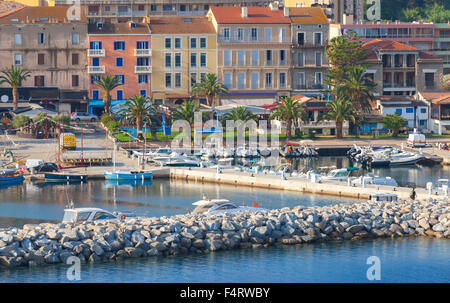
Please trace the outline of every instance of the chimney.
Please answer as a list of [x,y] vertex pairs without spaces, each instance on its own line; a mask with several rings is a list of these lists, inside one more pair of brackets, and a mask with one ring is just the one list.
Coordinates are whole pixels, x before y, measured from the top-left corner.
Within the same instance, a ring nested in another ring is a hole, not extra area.
[[243,18],[247,18],[248,16],[248,8],[246,7],[242,7],[241,12],[241,17]]
[[400,24],[399,20],[397,20],[396,19],[395,24]]
[[289,17],[289,7],[284,7],[284,15],[285,17]]
[[269,7],[271,11],[275,11],[279,9],[278,5],[279,4],[275,2],[271,2],[269,5]]

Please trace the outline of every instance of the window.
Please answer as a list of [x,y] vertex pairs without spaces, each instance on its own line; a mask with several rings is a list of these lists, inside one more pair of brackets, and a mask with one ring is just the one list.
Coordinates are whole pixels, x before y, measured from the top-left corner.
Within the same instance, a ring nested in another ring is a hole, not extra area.
[[116,60],[116,66],[119,67],[123,67],[123,58],[121,57],[117,57]]
[[231,51],[229,50],[224,50],[224,66],[230,66],[231,64]]
[[197,73],[191,73],[190,77],[191,87],[193,87],[197,82]]
[[303,72],[298,72],[297,75],[296,82],[297,88],[303,88],[305,85],[305,73]]
[[153,4],[150,6],[151,11],[157,11],[157,5]]
[[34,78],[35,86],[37,87],[41,87],[45,86],[45,77],[43,76],[35,76]]
[[252,89],[256,89],[260,87],[258,87],[259,78],[259,74],[256,72],[255,72],[251,74],[251,87]]
[[303,33],[297,33],[297,44],[300,45],[304,45],[305,43],[305,33],[301,32]]
[[90,49],[102,49],[102,42],[100,41],[91,41],[90,44]]
[[144,89],[142,90],[140,90],[140,95],[145,97],[147,94],[146,95],[146,90]]
[[72,65],[78,65],[79,63],[79,54],[77,53],[73,53],[72,56]]
[[237,83],[238,89],[245,89],[245,73],[238,73]]
[[92,99],[95,100],[99,100],[99,91],[97,90],[93,90]]
[[207,42],[206,38],[202,37],[204,38],[200,38],[200,48],[207,48]]
[[79,33],[72,33],[72,44],[75,45],[79,44]]
[[117,90],[116,94],[117,100],[123,100],[123,90]]
[[245,62],[245,52],[241,50],[240,49],[237,53],[238,57],[238,65],[240,66],[244,66]]
[[207,65],[207,57],[206,53],[201,53],[200,56],[200,66],[202,67],[206,67]]
[[72,75],[72,86],[74,87],[78,87],[79,85],[79,76],[77,75]]
[[321,88],[322,84],[322,73],[320,72],[316,73],[315,74],[315,80],[316,88]]
[[197,55],[196,53],[192,53],[190,57],[190,66],[193,67],[197,67]]
[[138,83],[141,84],[148,83],[148,75],[144,74],[145,75],[138,75]]
[[426,108],[421,108],[420,111],[420,113],[424,114],[428,113],[427,112]]
[[265,28],[265,42],[271,42],[272,38],[272,28]]
[[304,54],[302,53],[298,53],[298,58],[297,65],[300,66],[304,66]]
[[177,88],[181,88],[182,84],[181,83],[181,73],[175,73],[175,87]]
[[403,109],[399,108],[395,110],[396,113],[400,115],[402,115],[402,110]]
[[145,10],[145,6],[143,5],[138,5],[138,11],[144,11]]
[[14,34],[14,43],[15,45],[19,45],[23,44],[21,42],[21,34]]
[[180,49],[181,47],[181,38],[174,38],[174,45],[175,49]]
[[170,68],[171,67],[172,57],[171,59],[171,55],[172,54],[169,53],[165,54],[165,66],[166,68]]
[[200,82],[203,81],[203,80],[206,75],[206,73],[200,73]]
[[177,68],[181,67],[181,53],[176,53],[175,56],[175,67]]
[[121,84],[125,84],[124,77],[124,75],[117,75],[115,76],[118,83]]
[[180,11],[181,11],[185,12],[186,10],[186,5],[184,4],[180,4]]
[[171,11],[172,9],[172,5],[163,5],[163,11]]
[[21,54],[15,54],[14,57],[14,64],[17,65],[21,65],[22,63],[22,58]]
[[38,44],[44,44],[45,40],[44,37],[44,33],[38,33]]
[[99,82],[101,78],[99,75],[92,75],[91,78],[91,84],[95,84],[98,80]]
[[222,30],[222,40],[225,41],[230,41],[230,30],[229,28],[225,28],[223,29]]
[[425,73],[425,86],[428,87],[434,87],[434,73]]
[[190,38],[190,48],[195,48],[193,49],[197,48],[197,38]]
[[272,51],[270,50],[266,50],[266,65],[272,65]]
[[406,108],[405,112],[408,113],[413,113],[414,112],[413,108]]
[[171,44],[172,40],[171,38],[165,38],[165,47],[166,49],[170,49],[171,48]]
[[286,88],[286,73],[280,73],[279,76],[279,88]]
[[38,54],[38,65],[44,65],[45,63],[45,54]]
[[258,29],[256,28],[251,28],[250,31],[250,40],[253,41],[258,41],[259,36],[258,31]]
[[137,64],[135,65],[140,66],[149,66],[149,58],[145,57],[141,57],[137,58]]
[[114,44],[114,50],[125,50],[125,42],[123,41],[115,41]]
[[139,49],[148,49],[149,47],[149,42],[147,41],[137,41],[136,44],[136,48]]
[[172,84],[172,77],[171,73],[166,73],[165,76],[165,87],[167,88],[171,88]]
[[426,120],[419,120],[419,125],[421,126],[425,126],[426,124]]
[[265,76],[265,87],[268,88],[272,88],[272,73],[266,73]]
[[92,59],[92,66],[99,66],[99,62],[101,62],[98,60],[101,60],[97,57],[93,58]]
[[286,63],[286,52],[285,50],[281,50],[280,49],[279,54],[280,65],[286,65],[287,61]]
[[252,50],[252,66],[258,66],[259,62],[259,51],[257,50]]
[[315,55],[315,60],[316,66],[321,66],[322,64],[322,54],[320,52],[316,52]]
[[232,87],[231,82],[231,73],[224,73],[224,84],[229,90]]
[[279,33],[279,42],[282,43],[286,42],[286,29],[284,28],[280,28]]
[[315,45],[321,45],[322,43],[322,33],[314,33],[314,41]]
[[244,29],[242,28],[238,28],[236,31],[237,40],[239,41],[243,41],[245,40],[244,35]]

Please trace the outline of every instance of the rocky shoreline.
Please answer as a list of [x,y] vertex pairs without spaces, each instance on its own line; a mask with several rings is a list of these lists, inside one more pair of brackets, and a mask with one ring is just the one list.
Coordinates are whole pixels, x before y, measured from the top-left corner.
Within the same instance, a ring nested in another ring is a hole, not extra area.
[[244,212],[211,216],[179,215],[169,217],[135,218],[120,222],[86,223],[76,225],[43,223],[24,225],[22,229],[12,228],[0,231],[0,269],[22,266],[32,267],[47,264],[65,263],[70,256],[78,256],[82,262],[91,262],[114,261],[126,258],[161,256],[195,253],[207,253],[212,251],[245,248],[256,248],[274,245],[292,245],[317,241],[329,241],[356,240],[366,238],[414,236],[426,236],[450,239],[450,211],[449,198],[440,200],[400,201],[396,203],[382,203],[368,202],[345,204],[339,204],[321,207],[299,207],[270,210],[264,214]]

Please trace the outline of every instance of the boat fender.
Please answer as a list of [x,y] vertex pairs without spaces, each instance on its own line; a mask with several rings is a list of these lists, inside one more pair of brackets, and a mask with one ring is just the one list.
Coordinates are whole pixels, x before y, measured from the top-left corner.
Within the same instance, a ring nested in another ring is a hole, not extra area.
[[122,214],[120,217],[121,220],[125,220],[126,217],[125,214]]
[[256,202],[254,202],[252,206],[254,207],[252,208],[258,208],[259,206],[260,205]]

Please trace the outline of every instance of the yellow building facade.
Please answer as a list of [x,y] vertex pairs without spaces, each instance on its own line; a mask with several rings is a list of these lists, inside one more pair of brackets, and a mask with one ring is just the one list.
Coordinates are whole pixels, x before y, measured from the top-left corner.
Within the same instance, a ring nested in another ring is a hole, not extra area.
[[284,5],[287,7],[311,7],[311,0],[284,0]]
[[27,6],[55,6],[55,1],[53,0],[5,0],[8,1],[12,1],[20,3]]
[[190,18],[182,17],[152,17],[149,24],[152,40],[152,100],[157,104],[180,104],[194,97],[192,93],[192,88],[195,83],[200,82],[203,77],[208,73],[217,73],[217,40],[215,31],[208,19],[204,17],[194,17]]

